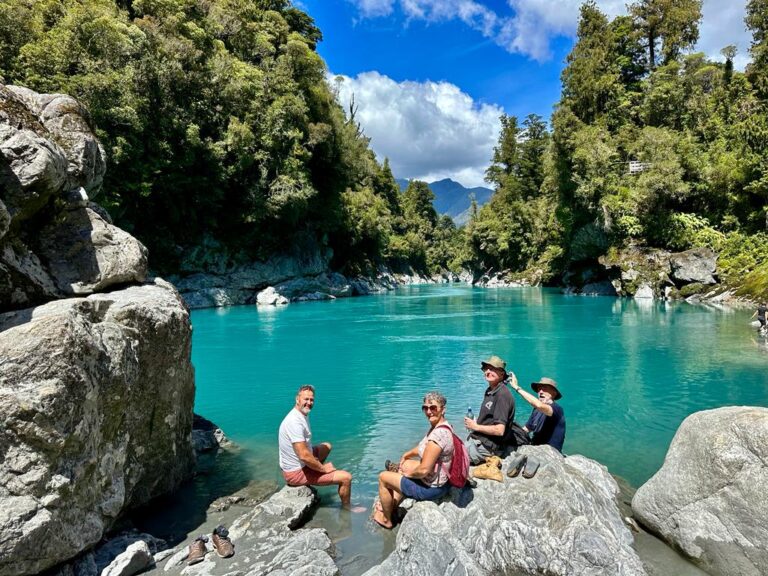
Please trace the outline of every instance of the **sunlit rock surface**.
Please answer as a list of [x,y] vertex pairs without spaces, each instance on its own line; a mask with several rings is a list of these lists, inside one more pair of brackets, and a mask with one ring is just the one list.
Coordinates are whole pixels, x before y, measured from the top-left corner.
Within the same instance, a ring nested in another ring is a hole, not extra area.
[[99,541],[122,512],[176,487],[191,472],[193,461],[191,439],[194,374],[190,361],[191,329],[188,313],[177,293],[170,284],[157,279],[156,284],[132,287],[107,294],[62,300],[0,316],[0,481],[0,576],[34,574],[66,560]]
[[632,501],[632,509],[638,520],[713,574],[755,576],[768,574],[768,441],[768,409],[761,407],[727,407],[695,413],[684,420],[672,441],[663,466],[651,479],[638,490]]
[[[579,456],[564,458],[552,448],[526,446],[519,450],[540,459],[541,467],[533,479],[504,477],[503,483],[480,479],[474,490],[453,491],[451,500],[443,503],[419,502],[408,512],[399,529],[395,549],[382,564],[366,572],[365,576],[406,575],[416,576],[513,574],[518,575],[609,575],[638,576],[647,574],[632,547],[632,535],[620,516],[615,499],[619,488],[605,468],[593,461]],[[504,461],[503,472],[509,467],[509,458]]]

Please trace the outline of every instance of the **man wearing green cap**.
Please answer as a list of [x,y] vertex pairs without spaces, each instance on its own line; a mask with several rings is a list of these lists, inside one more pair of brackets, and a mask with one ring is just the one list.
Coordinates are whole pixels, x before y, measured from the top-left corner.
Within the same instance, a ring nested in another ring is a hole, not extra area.
[[485,392],[477,420],[465,416],[464,421],[465,427],[471,431],[466,443],[470,460],[473,465],[482,464],[490,455],[505,456],[507,449],[506,437],[513,424],[515,412],[515,401],[509,390],[503,384],[507,377],[506,364],[502,359],[495,355],[480,363],[488,386]]

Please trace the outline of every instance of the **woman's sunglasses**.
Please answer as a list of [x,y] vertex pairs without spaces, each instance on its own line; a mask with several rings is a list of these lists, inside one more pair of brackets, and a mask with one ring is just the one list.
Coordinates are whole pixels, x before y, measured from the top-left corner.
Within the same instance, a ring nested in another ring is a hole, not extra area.
[[435,412],[439,411],[440,406],[436,405],[422,405],[422,411],[426,413],[429,412]]

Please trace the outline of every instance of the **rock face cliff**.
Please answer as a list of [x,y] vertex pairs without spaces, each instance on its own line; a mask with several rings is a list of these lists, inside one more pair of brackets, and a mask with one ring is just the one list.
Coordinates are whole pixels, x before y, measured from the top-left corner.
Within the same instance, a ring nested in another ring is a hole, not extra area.
[[728,407],[696,413],[686,418],[676,433],[661,469],[637,491],[632,501],[633,514],[643,523],[712,574],[752,576],[768,575],[768,409],[759,407]]
[[601,256],[596,264],[582,269],[570,271],[563,279],[571,292],[595,295],[629,296],[640,299],[686,298],[713,289],[717,283],[717,254],[708,248],[697,248],[678,253],[671,253],[660,249],[632,247]]
[[23,88],[0,85],[0,313],[0,369],[0,576],[35,574],[66,560],[97,543],[126,510],[170,490],[190,475],[194,459],[191,442],[194,373],[190,362],[191,330],[188,312],[175,288],[160,279],[146,283],[147,251],[136,239],[113,225],[105,211],[88,199],[100,189],[105,171],[104,153],[90,127],[86,112],[68,95],[41,95]]

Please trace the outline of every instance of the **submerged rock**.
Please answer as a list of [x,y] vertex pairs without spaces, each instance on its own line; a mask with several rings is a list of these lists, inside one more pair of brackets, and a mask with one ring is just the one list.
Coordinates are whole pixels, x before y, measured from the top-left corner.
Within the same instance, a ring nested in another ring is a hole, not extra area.
[[[399,529],[395,551],[380,565],[366,572],[365,576],[414,575],[424,576],[452,574],[491,575],[499,574],[564,576],[577,574],[639,576],[647,574],[632,547],[632,535],[623,522],[616,503],[618,487],[605,468],[581,456],[564,458],[552,448],[525,446],[521,451],[540,460],[542,466],[532,479],[504,477],[503,483],[481,479],[475,489],[453,490],[450,500],[437,504],[433,502],[417,502],[407,514]],[[504,473],[509,465],[509,458],[503,464]]]
[[233,448],[234,444],[228,439],[223,431],[216,424],[197,414],[193,414],[192,442],[194,450],[199,453],[211,452],[223,448]]
[[194,377],[190,360],[191,330],[188,314],[174,288],[159,279],[155,284],[133,287],[111,293],[57,301],[33,308],[0,315],[0,419],[4,424],[0,432],[0,576],[35,574],[69,559],[98,542],[122,512],[174,488],[191,473],[194,459],[191,444],[192,407],[194,396]]
[[768,454],[768,409],[760,407],[727,407],[695,413],[684,420],[673,439],[661,470],[637,491],[632,501],[632,509],[638,520],[712,574],[754,576],[768,574]]

